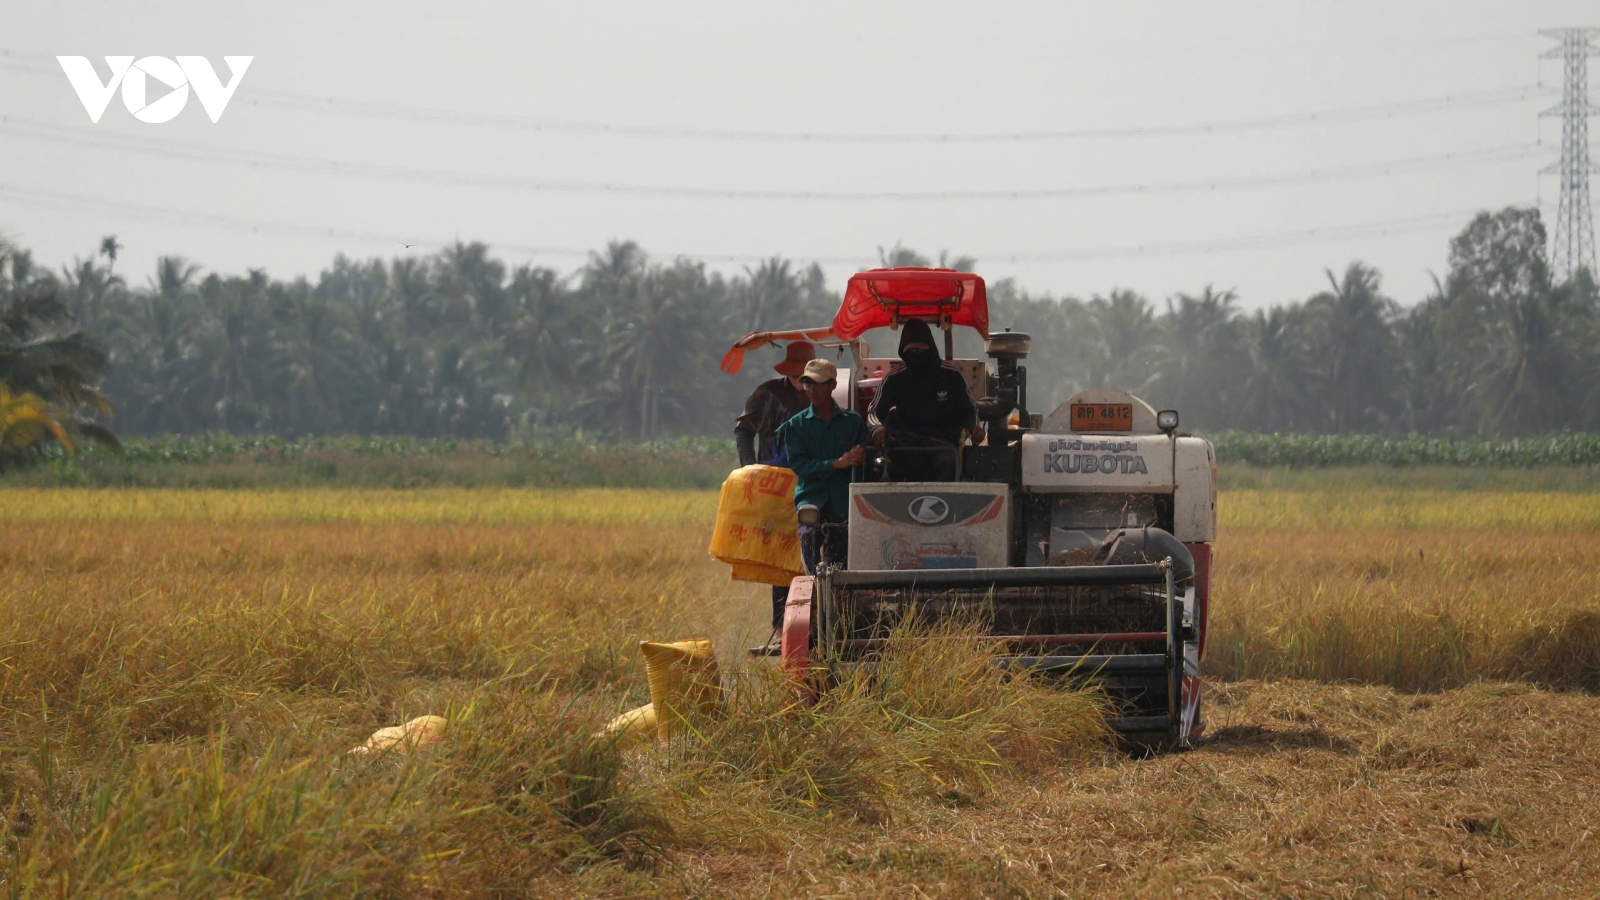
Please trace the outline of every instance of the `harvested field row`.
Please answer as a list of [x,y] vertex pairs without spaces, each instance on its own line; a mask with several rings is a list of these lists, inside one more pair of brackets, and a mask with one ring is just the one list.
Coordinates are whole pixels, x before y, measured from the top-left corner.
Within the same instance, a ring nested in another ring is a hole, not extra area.
[[1148,759],[1109,757],[1038,780],[1012,781],[974,803],[925,804],[904,810],[888,828],[842,823],[823,833],[797,835],[778,851],[762,854],[711,846],[681,852],[671,882],[673,894],[765,896],[796,892],[817,897],[1361,897],[1416,896],[1593,897],[1600,874],[1600,740],[1594,729],[1600,698],[1552,693],[1517,685],[1484,684],[1439,694],[1406,696],[1385,688],[1299,683],[1234,682],[1212,693],[1213,738],[1198,750]]
[[[1416,892],[1573,896],[1599,876],[1592,811],[1599,800],[1594,696],[1553,693],[1535,684],[1583,684],[1593,669],[1594,569],[1600,550],[1591,532],[1540,526],[1497,536],[1481,529],[1227,529],[1219,546],[1211,675],[1371,680],[1413,688],[1463,687],[1426,695],[1311,681],[1211,683],[1206,707],[1214,741],[1198,751],[1142,761],[1108,752],[1091,727],[1093,697],[994,685],[980,656],[906,657],[901,678],[858,688],[799,718],[760,669],[740,666],[736,647],[764,637],[765,598],[705,557],[706,527],[273,520],[247,495],[242,518],[150,517],[101,494],[108,521],[83,521],[89,502],[62,518],[0,522],[0,890],[70,894],[391,895],[719,895],[790,891],[833,896],[1010,896],[1170,894],[1352,896]],[[731,713],[690,742],[623,755],[589,737],[606,718],[647,699],[637,639],[713,636],[735,685]],[[407,760],[354,765],[343,753],[380,726],[435,712],[454,723],[446,743]],[[567,503],[689,518],[675,493],[571,494]],[[369,492],[312,492],[327,511],[370,517],[388,501]],[[1478,666],[1522,684],[1476,683]],[[566,516],[557,494],[541,513]],[[493,504],[499,491],[455,502]]]

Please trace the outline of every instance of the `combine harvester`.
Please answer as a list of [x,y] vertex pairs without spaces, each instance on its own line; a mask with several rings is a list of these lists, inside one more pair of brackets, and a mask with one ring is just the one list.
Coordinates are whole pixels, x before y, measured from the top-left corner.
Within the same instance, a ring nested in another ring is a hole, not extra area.
[[[895,482],[893,444],[859,469],[850,490],[848,565],[830,564],[792,581],[781,637],[781,665],[811,689],[821,674],[873,663],[892,631],[913,610],[922,623],[952,616],[974,617],[1003,649],[996,664],[1040,674],[1092,677],[1118,705],[1110,725],[1130,743],[1170,747],[1186,745],[1201,732],[1199,663],[1205,650],[1211,547],[1216,531],[1216,464],[1210,442],[1178,433],[1178,412],[1159,411],[1126,392],[1105,389],[1080,391],[1043,416],[1029,411],[1025,359],[1030,353],[1030,336],[1010,330],[989,334],[985,283],[978,275],[943,269],[895,268],[853,275],[831,327],[751,334],[734,345],[722,362],[723,371],[737,372],[748,349],[779,341],[809,339],[841,357],[837,402],[865,414],[883,378],[899,360],[872,357],[862,334],[917,318],[943,331],[946,363],[964,374],[987,430],[985,444],[934,451],[959,454],[956,482]],[[954,327],[976,329],[991,360],[952,359]]]

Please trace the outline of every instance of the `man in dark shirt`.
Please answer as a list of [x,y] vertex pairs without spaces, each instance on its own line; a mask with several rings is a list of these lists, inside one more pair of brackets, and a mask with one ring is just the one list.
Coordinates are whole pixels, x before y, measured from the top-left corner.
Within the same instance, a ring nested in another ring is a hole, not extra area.
[[[740,466],[759,464],[785,465],[786,460],[781,459],[776,433],[794,415],[806,409],[809,402],[800,384],[800,377],[806,364],[816,356],[814,344],[797,340],[787,346],[785,358],[774,366],[780,377],[760,383],[747,399],[744,411],[737,419],[734,430]],[[773,630],[781,629],[783,613],[788,595],[788,585],[773,585],[771,592]]]
[[809,506],[818,508],[822,525],[800,525],[802,554],[807,571],[814,575],[823,556],[832,564],[846,563],[848,507],[848,492],[853,467],[862,465],[868,434],[860,414],[838,406],[831,396],[836,383],[836,366],[827,360],[815,359],[806,364],[801,380],[812,405],[791,419],[781,428],[781,438],[788,455],[789,466],[797,475],[795,502],[797,510]]
[[737,418],[734,430],[740,465],[771,464],[778,455],[774,434],[784,423],[807,407],[808,401],[801,387],[799,378],[806,363],[816,356],[814,345],[802,340],[787,345],[785,359],[774,366],[780,377],[763,382],[748,396],[743,414]]
[[894,369],[884,379],[868,415],[875,442],[887,437],[890,479],[897,481],[954,481],[957,473],[957,454],[964,433],[981,442],[984,434],[977,424],[976,409],[964,377],[955,368],[944,366],[928,323],[913,318],[902,325],[899,352],[903,365]]

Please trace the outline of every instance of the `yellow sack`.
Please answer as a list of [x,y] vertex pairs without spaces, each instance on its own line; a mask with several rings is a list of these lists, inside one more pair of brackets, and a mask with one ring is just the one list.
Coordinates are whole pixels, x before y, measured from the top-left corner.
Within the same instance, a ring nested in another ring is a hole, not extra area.
[[658,723],[653,703],[633,709],[614,718],[603,731],[603,735],[616,738],[619,744],[624,745],[632,743],[637,740],[652,739],[657,735]]
[[668,643],[642,641],[640,647],[644,657],[658,733],[665,738],[680,730],[685,718],[692,720],[712,715],[721,703],[721,688],[718,668],[710,640],[697,639]]
[[351,749],[349,753],[357,755],[372,755],[392,750],[403,753],[435,743],[443,737],[447,728],[447,721],[442,717],[434,715],[424,715],[412,719],[401,725],[379,729],[363,744]]
[[795,574],[786,570],[764,565],[759,563],[731,563],[732,580],[743,581],[765,584],[773,584],[787,586],[792,580]]
[[712,557],[732,565],[732,579],[786,586],[793,577],[803,573],[793,498],[797,476],[786,468],[756,465],[743,467],[732,472],[724,482],[720,495],[716,523],[709,550]]

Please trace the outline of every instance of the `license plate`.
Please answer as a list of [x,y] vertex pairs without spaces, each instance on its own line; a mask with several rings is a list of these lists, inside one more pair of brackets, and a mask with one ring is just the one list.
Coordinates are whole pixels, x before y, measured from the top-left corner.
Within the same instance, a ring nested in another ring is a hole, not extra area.
[[1132,431],[1132,404],[1087,404],[1072,404],[1070,409],[1071,419],[1071,426],[1074,431]]

